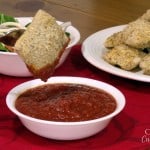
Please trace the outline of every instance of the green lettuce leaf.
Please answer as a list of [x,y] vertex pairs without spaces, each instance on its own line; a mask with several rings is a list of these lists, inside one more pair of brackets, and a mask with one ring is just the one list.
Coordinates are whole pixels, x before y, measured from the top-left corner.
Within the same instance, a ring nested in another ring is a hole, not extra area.
[[14,17],[5,15],[6,14],[0,13],[0,24],[4,23],[5,22],[17,22],[17,21]]
[[10,52],[9,51],[5,46],[4,44],[0,42],[0,51],[6,52]]
[[70,33],[69,32],[65,32],[65,34],[69,37],[70,37]]

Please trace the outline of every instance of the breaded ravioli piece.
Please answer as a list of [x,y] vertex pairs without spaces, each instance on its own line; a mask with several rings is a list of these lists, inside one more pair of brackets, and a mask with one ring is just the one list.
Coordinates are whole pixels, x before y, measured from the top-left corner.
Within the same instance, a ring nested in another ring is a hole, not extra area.
[[15,44],[15,48],[17,53],[21,57],[32,74],[37,78],[39,78],[45,81],[51,76],[54,71],[56,66],[59,62],[60,58],[62,55],[70,40],[65,33],[60,25],[58,25],[55,18],[48,13],[43,10],[39,10],[35,15],[31,23],[27,29],[23,34],[17,41]]
[[121,68],[125,70],[131,70],[137,67],[139,64],[141,60],[144,55],[144,53],[143,52],[136,49],[123,44],[119,45],[110,50],[108,50],[104,56],[104,59],[109,63],[113,65],[119,66]]
[[144,57],[143,56],[142,62],[141,60],[139,67],[140,65],[140,67],[143,71],[144,74],[150,75],[150,54],[148,54]]
[[124,29],[122,35],[123,33],[124,44],[125,44],[138,49],[142,49],[150,47],[150,22],[146,21],[148,20],[139,19],[137,20],[132,22]]
[[108,48],[112,48],[123,43],[123,35],[121,31],[116,33],[115,33],[108,37],[105,42],[104,45],[104,46]]
[[150,9],[149,9],[141,16],[141,20],[142,19],[146,20],[150,22]]

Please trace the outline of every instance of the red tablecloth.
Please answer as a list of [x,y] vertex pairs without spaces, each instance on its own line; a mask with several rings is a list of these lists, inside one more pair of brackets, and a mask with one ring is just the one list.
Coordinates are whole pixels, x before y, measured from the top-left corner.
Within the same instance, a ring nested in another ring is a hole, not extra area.
[[118,116],[113,119],[106,129],[99,133],[93,136],[86,139],[79,140],[73,141],[57,141],[41,137],[29,131],[24,127],[16,116],[9,111],[6,105],[5,100],[8,91],[17,85],[26,81],[33,79],[34,78],[22,78],[0,75],[0,150],[98,150],[102,149],[107,150],[131,150],[129,149],[138,150],[146,150],[150,149],[150,84],[126,79],[115,76],[102,71],[89,64],[82,56],[81,51],[81,46],[79,45],[74,47],[73,47],[71,52],[68,58],[62,66],[56,70],[53,76],[75,76],[86,77],[106,82],[116,87],[123,92],[126,98],[126,104],[125,108]]

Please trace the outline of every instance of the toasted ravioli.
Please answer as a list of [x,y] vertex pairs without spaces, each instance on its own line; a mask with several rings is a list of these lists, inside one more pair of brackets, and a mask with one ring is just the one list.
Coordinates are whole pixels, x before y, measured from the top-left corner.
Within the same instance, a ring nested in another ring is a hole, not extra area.
[[69,39],[65,33],[62,29],[60,25],[58,25],[55,18],[46,12],[42,10],[39,10],[34,17],[33,20],[27,29],[23,34],[17,41],[15,45],[16,52],[18,53],[34,76],[41,79],[45,81],[51,76],[54,70],[56,65],[57,65],[62,54],[67,46],[69,42]]
[[115,33],[107,38],[104,44],[106,46],[104,47],[111,48],[112,48],[123,43],[123,35],[121,31],[116,33]]
[[139,18],[146,20],[150,22],[150,9],[149,9]]
[[119,45],[110,50],[109,49],[105,55],[104,54],[104,59],[109,63],[113,65],[119,66],[121,68],[125,70],[131,70],[139,65],[139,64],[141,60],[144,55],[144,53],[143,52],[136,49],[123,44],[122,44],[120,45]]
[[[149,70],[150,62],[150,50],[149,52],[150,46],[150,9],[149,9],[141,16],[135,20],[127,24],[127,25],[123,30],[113,34],[106,38],[105,43],[104,41],[104,46],[109,49],[104,55],[104,59],[109,63],[113,65],[119,66],[121,68],[125,70],[131,70],[137,67],[137,66],[141,68],[143,70],[144,74],[149,74],[150,76],[150,68]],[[149,51],[144,51],[147,50]]]
[[149,54],[144,57],[143,58],[141,62],[140,63],[140,67],[143,71],[144,74],[150,75],[150,54]]
[[133,22],[129,23],[129,25],[124,29],[122,34],[123,34],[124,43],[130,46],[138,49],[142,49],[150,47],[150,22],[147,21],[142,19],[139,19]]

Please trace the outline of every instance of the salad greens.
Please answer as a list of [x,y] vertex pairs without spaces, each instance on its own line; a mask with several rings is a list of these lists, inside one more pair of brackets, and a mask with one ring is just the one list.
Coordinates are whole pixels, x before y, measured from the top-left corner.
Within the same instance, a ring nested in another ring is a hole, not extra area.
[[[6,15],[2,13],[0,13],[0,24],[7,22],[18,22],[14,17]],[[10,52],[9,51],[5,46],[5,43],[4,45],[1,41],[0,44],[0,51],[6,52]]]
[[0,42],[0,51],[8,52],[8,50],[3,43]]
[[18,22],[14,17],[6,15],[2,13],[0,13],[0,24],[4,23],[5,22]]
[[65,32],[65,34],[69,37],[70,37],[70,33],[69,32]]

